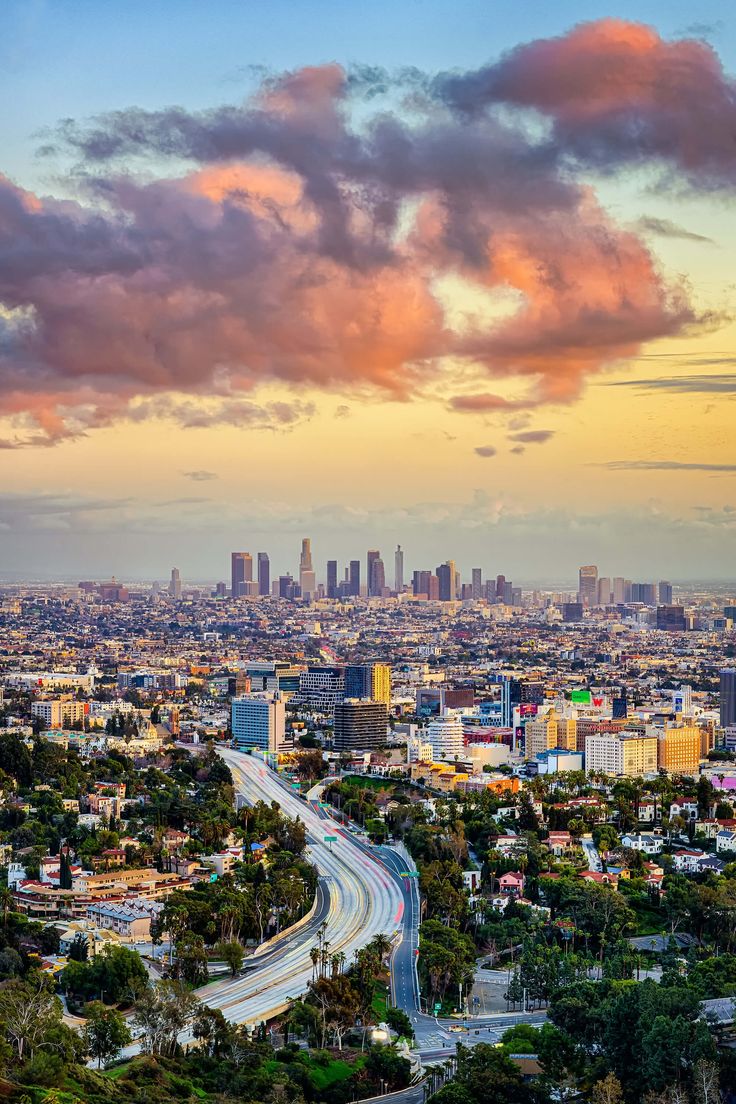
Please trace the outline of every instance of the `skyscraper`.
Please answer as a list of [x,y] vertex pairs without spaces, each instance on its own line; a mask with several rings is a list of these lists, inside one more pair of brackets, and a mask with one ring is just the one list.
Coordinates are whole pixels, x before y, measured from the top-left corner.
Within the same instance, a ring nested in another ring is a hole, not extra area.
[[504,575],[499,574],[496,578],[496,585],[495,589],[496,597],[502,601],[504,597],[506,580]]
[[383,561],[380,556],[373,560],[371,566],[370,591],[371,596],[382,596],[385,585],[385,569]]
[[625,580],[623,577],[614,577],[613,582],[613,593],[612,595],[614,604],[622,604],[626,601]]
[[472,599],[480,599],[482,595],[482,572],[481,568],[473,568],[471,577],[472,595]]
[[311,551],[311,542],[310,538],[303,538],[301,550],[299,579],[301,594],[303,598],[309,598],[313,597],[316,591],[316,584],[315,573],[313,567]]
[[597,604],[601,606],[607,606],[611,603],[612,593],[611,580],[607,577],[602,577],[598,580],[597,587]]
[[335,705],[334,712],[333,747],[335,751],[352,750],[370,750],[385,744],[387,737],[387,711],[385,703],[362,700],[346,699]]
[[658,584],[658,601],[660,605],[671,605],[672,603],[673,590],[672,585],[669,581],[661,580]]
[[245,583],[252,581],[252,556],[246,552],[233,552],[231,555],[231,593],[233,597],[239,597],[246,591]]
[[360,560],[351,560],[349,567],[349,594],[352,596],[360,596]]
[[366,580],[368,596],[374,596],[373,565],[376,560],[380,559],[380,552],[377,550],[369,550],[367,553],[367,571]]
[[260,596],[268,596],[270,593],[270,562],[268,554],[264,552],[259,552],[257,556],[258,582],[258,591]]
[[401,593],[404,585],[404,554],[400,545],[397,545],[395,556],[395,565],[394,588],[397,593]]
[[338,596],[337,573],[338,569],[337,560],[327,560],[327,578],[326,582],[327,592],[327,597],[333,599]]
[[182,587],[179,568],[174,567],[171,571],[171,575],[168,590],[169,595],[176,600],[181,599]]
[[588,607],[596,606],[597,601],[597,594],[598,572],[597,566],[593,565],[581,566],[579,572],[579,599],[582,604]]
[[441,601],[449,601],[455,598],[453,587],[454,581],[454,566],[451,560],[437,567],[436,574],[439,581],[439,597]]
[[720,672],[720,722],[722,727],[730,727],[736,725],[736,669],[725,669]]

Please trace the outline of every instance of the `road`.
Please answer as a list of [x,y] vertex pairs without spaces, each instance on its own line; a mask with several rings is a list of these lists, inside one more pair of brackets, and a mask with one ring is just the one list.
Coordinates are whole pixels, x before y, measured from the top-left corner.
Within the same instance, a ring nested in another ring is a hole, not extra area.
[[[209,1006],[220,1009],[228,1020],[235,1023],[258,1023],[282,1013],[292,1000],[305,992],[314,971],[308,951],[317,943],[317,927],[326,920],[325,940],[329,943],[329,954],[344,953],[349,964],[355,952],[379,933],[391,937],[402,929],[404,900],[399,881],[365,844],[315,806],[296,795],[259,758],[222,747],[219,752],[230,768],[236,790],[250,803],[276,801],[287,816],[300,818],[307,830],[308,856],[320,874],[320,898],[315,916],[295,933],[287,934],[247,962],[248,968],[243,976],[210,984],[198,991],[199,998]],[[324,842],[327,835],[338,837],[335,843]]]
[[581,845],[588,862],[589,870],[599,872],[603,869],[600,856],[593,842],[592,838],[587,838],[583,837],[581,841]]

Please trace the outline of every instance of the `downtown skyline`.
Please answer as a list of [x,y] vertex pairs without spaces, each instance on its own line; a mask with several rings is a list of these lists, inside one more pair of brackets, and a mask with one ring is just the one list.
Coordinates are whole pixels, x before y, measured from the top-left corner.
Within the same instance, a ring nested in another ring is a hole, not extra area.
[[730,259],[736,243],[729,201],[736,171],[726,135],[733,129],[736,35],[715,4],[702,5],[696,26],[685,3],[529,5],[522,14],[505,5],[430,4],[378,5],[325,18],[329,5],[273,3],[267,11],[181,3],[173,50],[166,16],[129,4],[125,13],[51,1],[30,7],[9,2],[0,18],[10,84],[19,105],[3,150],[0,312],[0,578],[159,577],[174,558],[186,579],[216,578],[214,549],[271,547],[276,570],[288,570],[294,539],[313,532],[316,562],[351,559],[359,548],[406,546],[407,562],[437,564],[462,548],[463,566],[499,564],[517,579],[571,579],[578,563],[615,563],[626,577],[646,578],[653,564],[671,580],[730,578],[736,534],[731,406],[736,388]]

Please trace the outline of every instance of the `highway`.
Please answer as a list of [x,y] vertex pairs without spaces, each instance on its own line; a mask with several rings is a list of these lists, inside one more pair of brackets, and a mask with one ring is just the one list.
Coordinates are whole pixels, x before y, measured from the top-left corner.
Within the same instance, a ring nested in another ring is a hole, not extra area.
[[[209,984],[196,993],[209,1006],[220,1009],[228,1020],[235,1023],[259,1023],[283,1012],[292,1000],[305,992],[314,970],[308,953],[317,942],[317,930],[324,919],[330,954],[344,953],[349,964],[355,952],[379,933],[391,937],[403,927],[404,899],[399,882],[365,844],[357,842],[349,831],[288,789],[261,759],[230,749],[217,749],[232,772],[235,788],[249,803],[277,801],[286,816],[299,817],[307,829],[308,855],[320,874],[320,888],[315,915],[295,933],[286,933],[244,964],[247,968],[242,976]],[[327,835],[338,837],[334,843],[324,842]]]

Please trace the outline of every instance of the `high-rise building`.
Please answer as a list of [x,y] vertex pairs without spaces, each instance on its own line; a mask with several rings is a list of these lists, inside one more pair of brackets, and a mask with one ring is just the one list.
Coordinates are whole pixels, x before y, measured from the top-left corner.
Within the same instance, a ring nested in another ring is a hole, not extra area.
[[481,568],[473,568],[471,576],[472,598],[476,600],[482,598],[482,572]]
[[611,579],[606,577],[602,577],[598,579],[597,590],[597,604],[600,606],[607,606],[611,603],[612,593]]
[[404,580],[404,554],[400,545],[397,545],[395,556],[394,588],[397,594],[403,592]]
[[327,575],[326,586],[328,599],[335,599],[338,595],[338,585],[337,581],[338,565],[337,560],[327,560]]
[[436,570],[436,575],[439,582],[439,597],[441,601],[448,601],[455,597],[452,592],[452,580],[453,582],[452,571],[449,562],[447,562],[438,566]]
[[258,552],[257,557],[258,585],[258,592],[260,596],[268,596],[270,593],[270,561],[267,552]]
[[658,584],[658,601],[660,605],[667,606],[672,605],[673,591],[672,585],[669,581],[661,580]]
[[563,622],[569,623],[578,622],[583,620],[584,608],[581,602],[572,603],[566,602],[561,605]]
[[586,565],[579,568],[579,589],[578,587],[579,601],[585,606],[590,607],[596,605],[597,599],[598,569],[596,565]]
[[701,756],[701,730],[696,724],[684,725],[659,727],[655,726],[647,726],[647,735],[656,735],[658,739],[658,768],[674,774],[698,775]]
[[371,561],[371,572],[369,580],[369,595],[378,597],[382,596],[385,586],[385,567],[382,559],[378,556]]
[[624,604],[626,600],[625,584],[626,580],[622,577],[614,577],[613,582],[613,592],[612,596],[614,604]]
[[657,605],[656,624],[657,628],[666,631],[685,631],[687,626],[683,607],[679,605]]
[[384,703],[365,700],[349,699],[347,698],[335,704],[334,711],[333,734],[333,749],[338,752],[345,751],[372,750],[385,744],[387,737],[387,711]]
[[231,726],[234,745],[241,750],[255,748],[274,753],[286,750],[285,732],[286,720],[285,705],[280,693],[249,695],[233,698],[231,708]]
[[182,587],[179,568],[172,568],[168,590],[169,595],[175,600],[181,599]]
[[278,576],[277,585],[278,597],[292,599],[295,597],[296,584],[293,577],[289,574]]
[[231,555],[231,596],[238,597],[245,593],[245,583],[252,581],[252,556],[246,552],[233,552]]
[[316,579],[312,561],[311,546],[311,542],[310,538],[303,538],[301,548],[299,582],[302,597],[309,599],[315,595],[316,591]]
[[349,592],[350,596],[360,596],[360,560],[351,560],[349,567]]
[[725,669],[720,672],[720,723],[723,728],[736,725],[736,669]]
[[586,736],[585,749],[585,770],[621,776],[635,776],[649,774],[655,774],[658,768],[658,740],[656,736],[649,736],[624,731],[618,734],[610,733],[594,733]]
[[367,575],[366,580],[368,597],[375,596],[374,564],[381,559],[379,550],[368,550],[366,563],[367,565]]
[[370,695],[372,700],[382,702],[389,709],[391,705],[391,695],[392,691],[391,676],[391,667],[387,664],[379,663],[371,664],[371,678]]
[[504,597],[506,580],[504,575],[497,575],[495,590],[496,598],[503,601]]
[[462,722],[458,716],[447,715],[431,720],[427,728],[426,739],[431,746],[433,759],[438,760],[454,760],[462,757],[464,749],[464,734]]

